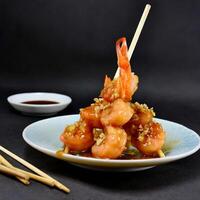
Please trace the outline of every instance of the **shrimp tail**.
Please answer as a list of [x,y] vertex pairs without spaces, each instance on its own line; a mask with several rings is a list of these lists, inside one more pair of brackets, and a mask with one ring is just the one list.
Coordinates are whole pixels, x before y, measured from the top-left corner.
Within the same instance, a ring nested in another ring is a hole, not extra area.
[[134,89],[133,88],[134,85],[133,80],[133,76],[131,72],[131,66],[128,57],[128,49],[125,36],[123,37],[118,40],[117,39],[116,46],[116,50],[118,61],[118,66],[120,69],[121,89],[121,97],[127,100],[131,100],[133,93]]
[[119,68],[120,66],[120,70],[124,69],[125,70],[131,72],[131,68],[128,58],[128,49],[126,41],[126,39],[127,38],[123,37],[119,39],[118,39],[116,43],[116,50],[118,61],[117,60],[118,64]]
[[111,78],[106,75],[105,77],[104,84],[104,88],[108,87],[108,85],[110,85],[112,81]]
[[105,77],[104,86],[100,94],[100,97],[109,102],[113,102],[115,100],[119,98],[123,99],[125,101],[129,101],[131,100],[134,93],[137,89],[138,85],[138,77],[131,72],[131,66],[128,57],[128,49],[125,36],[116,41],[116,51],[118,60],[117,62],[120,69],[120,73],[118,77],[113,80],[112,80],[107,76]]

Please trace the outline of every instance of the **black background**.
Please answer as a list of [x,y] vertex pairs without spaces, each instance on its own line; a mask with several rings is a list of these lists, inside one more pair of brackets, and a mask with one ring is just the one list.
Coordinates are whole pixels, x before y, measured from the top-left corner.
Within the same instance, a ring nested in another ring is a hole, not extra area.
[[80,107],[86,106],[99,94],[105,74],[113,76],[116,70],[115,40],[122,36],[126,36],[129,45],[146,3],[152,3],[152,8],[131,61],[132,68],[140,78],[140,85],[134,99],[154,107],[158,117],[178,122],[187,126],[198,132],[200,131],[200,64],[200,2],[196,0],[156,0],[152,1],[134,0],[75,0],[0,0],[0,49],[1,53],[0,62],[0,120],[1,124],[0,143],[61,181],[70,187],[72,191],[69,195],[34,182],[28,187],[23,186],[13,179],[0,175],[0,199],[94,199],[198,199],[200,192],[200,158],[199,152],[186,159],[162,166],[146,171],[134,173],[107,173],[85,170],[72,166],[67,163],[46,156],[26,145],[22,138],[21,133],[25,126],[42,118],[23,116],[11,109],[6,101],[7,96],[16,93],[34,91],[46,91],[63,93],[72,97],[73,101],[71,105],[58,115],[78,113]]

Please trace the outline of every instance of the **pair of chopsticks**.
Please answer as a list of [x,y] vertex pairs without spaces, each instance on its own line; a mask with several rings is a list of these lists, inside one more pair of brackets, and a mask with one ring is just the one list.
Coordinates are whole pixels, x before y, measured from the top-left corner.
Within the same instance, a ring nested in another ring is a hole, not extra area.
[[26,171],[15,167],[10,163],[1,155],[0,156],[0,172],[16,177],[18,180],[27,185],[30,183],[29,180],[32,179],[42,183],[49,186],[58,188],[59,189],[67,193],[71,192],[70,191],[70,189],[65,186],[61,183],[48,175],[28,162],[24,160],[18,156],[8,150],[2,146],[0,146],[0,151],[4,152],[6,154],[26,167],[36,173],[36,174],[29,172]]

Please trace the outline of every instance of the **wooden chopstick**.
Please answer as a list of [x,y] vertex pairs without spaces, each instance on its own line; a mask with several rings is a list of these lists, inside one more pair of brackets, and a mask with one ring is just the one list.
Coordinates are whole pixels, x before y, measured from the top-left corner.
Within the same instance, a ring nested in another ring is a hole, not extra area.
[[[137,43],[142,30],[146,20],[148,16],[149,12],[151,8],[151,6],[152,5],[148,4],[146,5],[140,20],[134,35],[131,42],[130,46],[128,50],[128,57],[130,61],[131,58]],[[117,78],[119,75],[119,68],[118,68],[115,74],[114,78]]]
[[21,172],[15,170],[11,168],[5,166],[1,164],[0,165],[0,172],[5,173],[5,174],[13,176],[22,178],[26,180],[29,180],[29,176]]
[[[50,186],[54,186],[54,181],[47,179],[49,178],[42,177],[32,173],[26,171],[15,167],[8,162],[4,157],[0,155],[0,163],[1,163],[7,167],[8,167],[15,170],[23,173],[29,176],[30,178],[47,185]],[[22,180],[24,180],[23,178]],[[20,180],[21,182],[21,179]]]
[[[1,154],[0,156],[0,163],[6,166],[7,167],[8,167],[12,168],[13,167]],[[27,180],[19,177],[16,177],[19,181],[26,185],[27,185],[31,183]]]
[[23,173],[28,175],[30,178],[31,179],[33,179],[37,181],[52,187],[55,185],[53,180],[47,178],[34,174],[30,172],[28,172],[24,170],[22,170],[18,168],[13,168],[16,170]]
[[68,193],[69,191],[70,193],[70,189],[65,186],[61,183],[45,173],[28,162],[24,160],[18,156],[8,150],[2,146],[0,146],[0,150],[14,159],[29,169],[33,171],[37,174],[44,177],[49,179],[50,180],[54,182],[56,188],[57,187],[59,189],[64,191]]

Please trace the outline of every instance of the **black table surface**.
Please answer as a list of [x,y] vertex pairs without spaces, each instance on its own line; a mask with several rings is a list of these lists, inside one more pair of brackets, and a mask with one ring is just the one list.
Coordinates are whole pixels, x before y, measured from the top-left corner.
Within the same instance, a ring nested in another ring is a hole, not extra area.
[[[140,77],[139,89],[132,100],[145,103],[154,108],[158,117],[180,123],[200,133],[200,55],[200,31],[199,18],[200,2],[196,0],[150,0],[103,0],[99,1],[89,0],[62,0],[58,1],[52,0],[30,0],[12,1],[2,0],[0,8],[0,49],[1,53],[0,66],[0,145],[2,145],[68,186],[72,191],[68,194],[33,181],[29,186],[25,186],[14,179],[0,174],[0,200],[17,200],[30,199],[55,200],[59,199],[108,200],[126,200],[130,199],[147,200],[195,200],[200,198],[200,156],[199,152],[181,160],[144,171],[121,173],[94,171],[76,167],[66,162],[45,155],[26,144],[22,137],[22,131],[29,124],[44,118],[25,116],[17,112],[9,106],[6,99],[9,95],[22,92],[44,91],[62,93],[71,96],[73,100],[69,107],[57,115],[64,115],[78,113],[79,109],[91,103],[93,98],[97,97],[102,86],[105,73],[113,77],[116,67],[115,40],[120,37],[126,36],[129,45],[146,3],[152,3],[152,9],[141,35],[131,62],[132,68]],[[9,160],[20,167],[22,166],[10,159]]]
[[[7,148],[44,171],[62,182],[70,188],[71,192],[68,194],[33,181],[29,186],[25,186],[14,179],[0,174],[0,199],[4,199],[8,200],[13,199],[83,199],[144,199],[198,199],[200,192],[200,156],[198,152],[188,158],[144,171],[121,173],[93,171],[80,168],[63,161],[48,156],[41,153],[27,145],[22,138],[22,132],[25,127],[31,123],[44,118],[26,116],[22,115],[11,108],[6,101],[6,97],[14,93],[28,91],[35,91],[39,90],[57,92],[68,94],[73,97],[73,103],[65,110],[58,115],[77,113],[80,105],[84,106],[91,102],[92,97],[97,96],[99,88],[95,89],[89,86],[86,94],[85,89],[88,83],[83,81],[80,89],[76,91],[76,84],[71,84],[65,91],[62,87],[65,80],[64,76],[56,79],[52,83],[50,74],[42,79],[37,77],[38,81],[34,81],[34,76],[27,78],[15,75],[16,79],[9,75],[1,76],[1,84],[0,91],[1,95],[0,102],[0,116],[1,122],[0,143]],[[135,98],[141,102],[148,102],[149,105],[154,106],[158,116],[167,119],[181,123],[198,132],[200,131],[199,119],[200,115],[199,110],[199,94],[193,91],[190,96],[186,96],[179,88],[178,84],[174,84],[172,80],[173,76],[168,77],[168,83],[166,87],[162,85],[164,76],[157,80],[163,90],[159,90],[159,95],[157,95],[157,91],[154,84],[148,84],[148,79],[141,76],[141,86]],[[179,79],[179,84],[188,91],[190,87],[195,88],[194,81],[185,76],[184,79]],[[93,79],[89,84],[97,86],[101,84],[102,80]],[[26,81],[26,89],[23,87]],[[169,88],[174,88],[172,92]],[[18,167],[18,164],[14,162]]]

